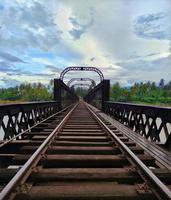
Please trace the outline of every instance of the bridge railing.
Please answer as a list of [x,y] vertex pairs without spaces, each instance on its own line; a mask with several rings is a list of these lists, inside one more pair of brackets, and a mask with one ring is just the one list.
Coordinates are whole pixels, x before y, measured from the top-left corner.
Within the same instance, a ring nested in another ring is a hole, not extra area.
[[26,103],[12,104],[0,105],[0,140],[4,139],[9,139],[25,130],[30,128],[30,127],[46,118],[60,110],[60,106],[59,102],[53,101],[48,101],[44,102],[36,102]]
[[148,106],[132,104],[128,103],[106,102],[104,104],[104,112],[107,114],[111,115],[113,118],[127,126],[139,134],[152,141],[154,141],[158,143],[164,144],[166,148],[170,146],[171,136],[171,108],[154,106]]
[[61,79],[54,79],[54,100],[60,103],[59,104],[60,109],[64,108],[77,101],[78,100],[78,96],[74,93],[74,91],[69,88]]
[[104,80],[101,82],[91,90],[88,93],[84,98],[84,99],[86,102],[91,104],[99,109],[102,109],[100,110],[104,111],[104,102],[109,100],[110,85],[110,81],[108,80]]

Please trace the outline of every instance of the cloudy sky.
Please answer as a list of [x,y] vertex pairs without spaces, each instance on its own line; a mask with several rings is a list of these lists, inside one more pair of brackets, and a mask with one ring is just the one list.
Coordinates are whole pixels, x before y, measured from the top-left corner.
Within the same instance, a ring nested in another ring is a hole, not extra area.
[[[149,80],[158,82],[162,77],[167,81],[171,80],[171,0],[0,0],[0,87],[8,87],[13,86],[22,82],[37,82],[48,83],[50,79],[59,77],[60,72],[66,67],[71,66],[92,66],[99,67],[104,74],[105,78],[111,80],[111,82],[119,81],[124,86],[128,86],[136,82]],[[98,77],[92,73],[85,73],[79,73],[69,74],[65,77],[66,81],[72,77],[92,77],[98,80]]]

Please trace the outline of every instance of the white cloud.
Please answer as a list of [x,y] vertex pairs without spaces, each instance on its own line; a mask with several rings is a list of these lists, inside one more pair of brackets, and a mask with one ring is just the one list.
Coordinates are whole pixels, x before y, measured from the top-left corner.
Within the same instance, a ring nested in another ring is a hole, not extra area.
[[62,32],[64,32],[64,34],[67,34],[73,27],[73,26],[70,20],[69,19],[71,15],[72,17],[72,12],[71,8],[69,8],[65,6],[60,4],[60,6],[59,4],[55,12],[55,18],[54,20],[55,22]]
[[[170,54],[170,38],[164,39],[156,36],[157,27],[162,28],[163,34],[165,36],[171,35],[171,31],[167,28],[167,35],[162,20],[165,19],[165,25],[170,23],[171,4],[169,0],[154,0],[143,1],[131,0],[127,1],[123,0],[85,0],[62,0],[58,1],[54,0],[45,1],[35,0],[4,0],[4,9],[1,7],[0,28],[0,49],[23,60],[31,61],[26,66],[25,62],[21,67],[20,63],[13,63],[19,68],[25,67],[28,71],[37,73],[33,79],[47,81],[50,77],[42,78],[41,74],[46,73],[50,74],[52,71],[43,66],[49,65],[62,68],[72,65],[87,65],[100,67],[106,78],[110,78],[112,81],[119,80],[124,84],[128,84],[134,81],[144,80],[144,78],[154,78],[154,80],[162,78],[169,79],[169,63],[168,58]],[[30,76],[25,74],[21,76],[21,80],[30,80]],[[158,16],[162,19],[157,21],[157,13],[163,13],[168,17]],[[41,56],[32,54],[29,52],[39,52]],[[154,71],[148,72],[146,66]],[[141,23],[143,19],[146,21],[145,25]],[[136,28],[135,32],[135,22],[138,22]],[[142,33],[149,37],[142,37]],[[46,53],[51,55],[46,57]],[[38,76],[38,66],[40,73]],[[163,66],[164,70],[160,72]],[[81,74],[75,74],[77,77]],[[16,75],[15,79],[19,80]],[[93,76],[97,79],[99,77]]]
[[39,63],[45,65],[53,65],[53,64],[50,60],[43,58],[32,58],[32,61],[35,63]]
[[58,28],[53,19],[53,14],[48,10],[44,4],[39,1],[30,1],[26,2],[22,1],[22,3],[14,4],[8,3],[6,7],[2,10],[1,15],[0,21],[1,27],[0,31],[1,35],[0,34],[1,40],[1,47],[15,48],[18,50],[23,51],[23,50],[27,51],[28,48],[39,48],[45,51],[50,49],[54,47],[59,41],[61,33]]

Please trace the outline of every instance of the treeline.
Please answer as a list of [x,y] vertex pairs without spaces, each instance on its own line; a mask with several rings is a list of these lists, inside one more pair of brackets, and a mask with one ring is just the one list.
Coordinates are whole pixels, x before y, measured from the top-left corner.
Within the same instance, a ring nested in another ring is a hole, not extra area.
[[126,88],[122,88],[118,82],[114,84],[111,88],[110,94],[112,102],[113,101],[131,102],[140,103],[160,104],[167,104],[171,105],[171,81],[168,83],[166,85],[164,79],[161,79],[159,83],[157,84],[154,82],[150,82],[150,81],[146,83],[140,82],[142,83],[135,83],[132,87]]
[[[159,83],[157,84],[154,82],[150,82],[150,81],[145,83],[141,82],[142,83],[136,83],[131,87],[125,88],[127,87],[121,87],[119,83],[118,82],[112,85],[110,91],[110,97],[111,101],[127,102],[138,103],[159,104],[171,105],[171,81],[168,83],[166,85],[164,79],[161,79]],[[15,87],[5,88],[0,89],[0,100],[5,101],[7,100],[12,101],[45,101],[52,100],[53,98],[53,94],[52,89],[53,81],[50,81],[49,85],[46,86],[40,83],[28,84],[22,84],[18,86]],[[74,91],[80,96],[84,96],[85,95],[87,90],[86,90],[82,88],[78,88]]]
[[35,83],[33,84],[22,84],[18,86],[15,87],[5,88],[6,89],[2,88],[0,90],[0,100],[20,101],[41,101],[52,100],[52,93],[50,90],[50,86],[46,86],[40,83]]

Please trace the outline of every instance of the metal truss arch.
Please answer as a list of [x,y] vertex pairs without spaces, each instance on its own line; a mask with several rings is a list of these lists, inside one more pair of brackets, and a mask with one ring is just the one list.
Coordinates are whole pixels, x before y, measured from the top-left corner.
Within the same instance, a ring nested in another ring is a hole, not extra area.
[[72,85],[72,87],[79,86],[80,86],[83,87],[81,86],[91,87],[91,84],[86,84],[80,83],[76,83]]
[[90,78],[72,78],[72,79],[68,81],[67,86],[70,87],[71,87],[71,84],[76,81],[88,81],[92,83],[90,84],[94,87],[96,84],[94,80]]
[[60,75],[60,79],[63,81],[65,74],[69,72],[70,71],[92,71],[96,72],[99,76],[100,77],[100,81],[103,81],[104,79],[104,75],[103,74],[98,68],[94,67],[90,67],[76,66],[70,66],[72,67],[68,67],[63,70]]

